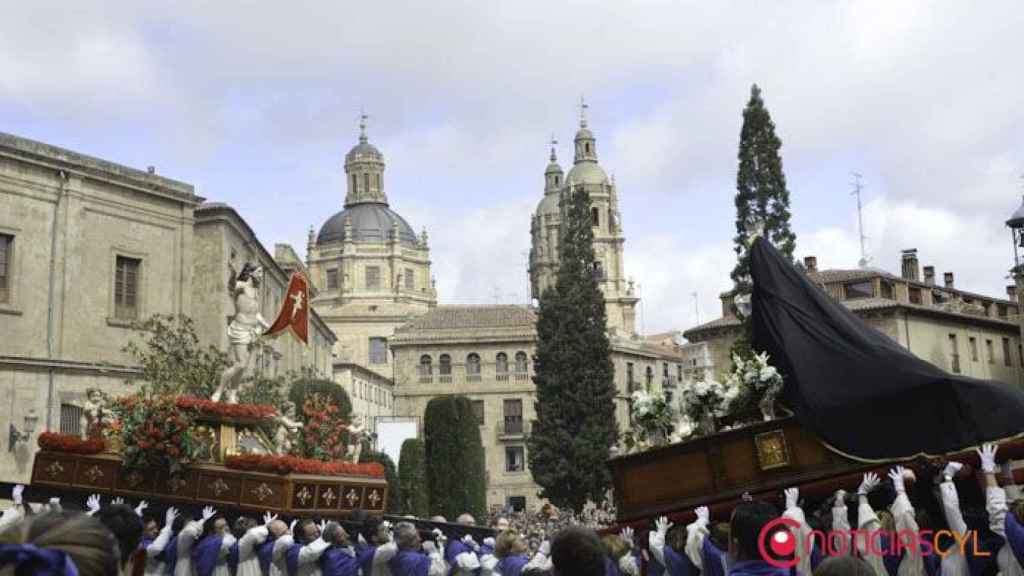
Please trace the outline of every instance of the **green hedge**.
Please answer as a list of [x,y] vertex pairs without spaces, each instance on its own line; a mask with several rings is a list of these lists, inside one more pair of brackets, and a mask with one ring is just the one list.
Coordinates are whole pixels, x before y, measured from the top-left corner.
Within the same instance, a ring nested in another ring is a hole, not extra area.
[[309,374],[305,374],[292,381],[289,393],[289,400],[295,403],[297,414],[301,414],[305,398],[310,395],[317,393],[325,395],[336,405],[340,407],[339,416],[345,420],[349,420],[352,414],[352,404],[348,394],[341,385],[328,379]]
[[414,515],[419,518],[425,518],[429,516],[429,500],[426,477],[425,464],[425,448],[423,440],[416,438],[411,438],[404,441],[401,448],[399,464],[399,483],[404,501],[403,505],[405,513]]
[[402,488],[399,479],[395,464],[391,458],[384,452],[375,452],[364,449],[361,453],[359,459],[360,463],[367,463],[374,462],[381,463],[385,468],[385,476],[389,491],[387,504],[385,512],[391,514],[406,514],[403,504]]
[[486,473],[483,447],[478,423],[472,409],[471,401],[466,396],[443,396],[431,400],[428,404],[424,415],[425,452],[430,515],[440,514],[451,520],[463,513],[468,512],[478,519],[486,518]]

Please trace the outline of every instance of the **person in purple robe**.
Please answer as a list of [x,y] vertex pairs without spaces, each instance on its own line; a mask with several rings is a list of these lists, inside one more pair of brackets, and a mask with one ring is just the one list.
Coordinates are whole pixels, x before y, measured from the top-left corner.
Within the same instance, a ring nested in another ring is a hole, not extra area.
[[364,519],[360,535],[365,543],[356,548],[358,559],[363,576],[390,576],[388,564],[398,551],[390,530],[390,524],[378,517],[371,516]]
[[500,533],[495,540],[494,555],[498,560],[494,571],[502,576],[520,576],[524,568],[529,561],[528,546],[524,538],[511,530],[507,530]]
[[326,526],[326,521],[317,524],[310,519],[304,519],[299,521],[293,531],[295,541],[286,552],[286,569],[288,576],[318,576],[320,571],[319,561],[320,557],[329,544],[321,537],[323,531]]
[[759,549],[759,539],[762,531],[766,525],[779,517],[777,509],[767,502],[752,500],[741,502],[733,511],[730,523],[729,556],[735,560],[729,571],[729,576],[790,576],[790,570],[770,564],[762,556]]
[[235,543],[235,539],[229,530],[228,520],[222,515],[217,514],[204,524],[202,533],[190,551],[193,567],[197,576],[230,576],[230,570],[228,564],[228,557],[231,546]]
[[667,517],[659,517],[655,522],[655,530],[650,531],[648,537],[648,545],[653,562],[648,563],[648,572],[660,570],[670,576],[695,576],[700,570],[693,563],[685,553],[686,539],[686,530],[684,526],[674,527]]
[[348,532],[338,522],[328,522],[323,531],[322,538],[328,545],[322,554],[319,560],[322,576],[359,576],[361,572],[357,556]]
[[415,526],[407,522],[401,522],[395,526],[395,539],[398,551],[389,563],[392,576],[444,576],[447,572],[447,567],[434,542],[422,542]]
[[141,546],[146,555],[144,571],[145,576],[160,576],[164,574],[167,567],[164,552],[172,540],[174,524],[179,515],[176,508],[171,507],[166,511],[164,528],[159,528],[154,518],[149,518],[144,527],[144,534]]

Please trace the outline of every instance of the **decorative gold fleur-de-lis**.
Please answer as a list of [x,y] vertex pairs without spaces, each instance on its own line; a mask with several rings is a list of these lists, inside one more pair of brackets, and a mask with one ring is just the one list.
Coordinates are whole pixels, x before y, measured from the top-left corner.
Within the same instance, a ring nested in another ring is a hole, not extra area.
[[229,490],[228,484],[221,478],[217,478],[210,486],[215,496],[219,497],[223,493]]
[[252,495],[255,496],[258,501],[262,503],[270,496],[274,494],[273,490],[265,483],[261,483],[260,485],[255,488],[251,491]]
[[303,486],[301,490],[295,496],[304,507],[308,505],[309,501],[312,497],[312,495],[309,490],[307,486]]
[[91,483],[95,484],[97,480],[103,478],[104,475],[102,471],[97,465],[94,465],[86,471],[84,475]]
[[346,496],[349,503],[349,507],[355,507],[355,506],[359,499],[359,497],[357,493],[354,489],[350,489]]
[[378,493],[379,492],[375,489],[371,491],[371,492],[368,498],[372,506],[375,507],[377,506],[377,502],[381,500],[381,498]]
[[331,488],[329,488],[322,494],[322,498],[329,508],[333,506],[333,500],[337,499],[337,497]]
[[133,471],[125,477],[126,482],[129,487],[134,488],[138,487],[143,481],[144,477],[137,471]]
[[57,461],[53,461],[46,469],[47,474],[52,478],[56,478],[60,474],[64,472],[63,466]]

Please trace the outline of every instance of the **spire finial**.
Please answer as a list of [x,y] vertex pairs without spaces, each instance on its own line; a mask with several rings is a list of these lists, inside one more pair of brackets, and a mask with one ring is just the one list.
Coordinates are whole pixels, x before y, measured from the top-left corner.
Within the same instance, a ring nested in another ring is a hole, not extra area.
[[366,143],[368,139],[366,133],[366,122],[368,118],[361,106],[360,121],[359,125],[360,129],[360,133],[359,140],[362,143]]
[[558,142],[554,134],[552,134],[550,144],[551,144],[551,148],[550,161],[553,163],[557,161],[556,152],[556,147]]
[[588,106],[585,101],[584,96],[581,95],[580,100],[580,128],[587,128],[587,122],[586,113]]

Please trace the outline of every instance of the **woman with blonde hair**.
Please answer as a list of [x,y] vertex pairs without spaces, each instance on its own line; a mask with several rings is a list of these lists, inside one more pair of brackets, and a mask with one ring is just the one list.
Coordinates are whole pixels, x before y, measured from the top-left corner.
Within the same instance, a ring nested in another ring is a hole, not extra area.
[[119,574],[120,554],[118,543],[111,532],[98,520],[80,513],[62,512],[52,512],[27,518],[0,534],[0,576],[19,574],[29,574],[53,576],[105,576]]
[[493,573],[502,576],[520,576],[524,567],[529,561],[527,544],[522,536],[512,530],[506,530],[498,534],[495,543],[494,554],[498,561]]

